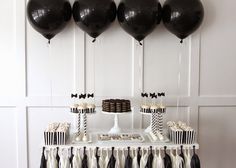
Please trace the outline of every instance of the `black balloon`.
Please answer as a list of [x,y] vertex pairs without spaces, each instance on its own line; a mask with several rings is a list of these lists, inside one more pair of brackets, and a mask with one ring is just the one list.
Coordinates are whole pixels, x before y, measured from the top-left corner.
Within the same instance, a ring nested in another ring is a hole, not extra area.
[[76,23],[81,29],[87,33],[92,37],[95,39],[96,38],[108,28],[111,23],[115,20],[116,16],[116,5],[114,1],[112,0],[76,0],[73,6],[73,16]]
[[122,0],[119,5],[118,10],[118,20],[121,26],[125,31],[131,35],[137,40],[140,42],[142,40],[149,34],[153,31],[157,24],[159,24],[161,20],[161,11],[162,9],[160,3],[158,3],[158,0]]
[[163,21],[166,28],[171,32],[181,39],[181,41],[198,29],[201,24],[203,20],[204,14],[204,9],[202,3],[198,0],[166,0],[163,7]]
[[71,6],[68,0],[30,0],[27,5],[27,13],[28,19],[33,28],[40,33],[46,38],[49,40],[51,39],[62,30],[70,19],[72,13]]

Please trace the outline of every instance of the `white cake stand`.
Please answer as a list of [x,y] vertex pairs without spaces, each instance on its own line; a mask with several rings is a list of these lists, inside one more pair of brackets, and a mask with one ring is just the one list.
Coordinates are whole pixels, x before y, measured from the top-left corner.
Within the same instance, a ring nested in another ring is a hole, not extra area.
[[[143,131],[146,133],[150,133],[152,129],[151,128],[152,123],[150,121],[150,125]],[[152,113],[147,113],[139,112],[143,115],[149,115],[151,119],[151,114]],[[151,120],[151,121],[152,121],[153,120]]]
[[110,130],[108,133],[110,134],[114,134],[121,133],[122,131],[122,130],[119,126],[119,115],[122,115],[131,113],[133,111],[127,112],[108,112],[102,111],[102,113],[109,115],[114,115],[114,125]]

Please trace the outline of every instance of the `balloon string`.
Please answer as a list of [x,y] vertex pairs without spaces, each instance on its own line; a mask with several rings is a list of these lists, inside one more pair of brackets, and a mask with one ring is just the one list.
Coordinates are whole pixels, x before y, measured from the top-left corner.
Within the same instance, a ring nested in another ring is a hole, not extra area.
[[[92,88],[93,92],[92,90],[93,93],[95,89],[95,54],[96,50],[95,52],[96,48],[96,43],[94,44],[93,53],[93,90]],[[97,39],[94,39],[94,43],[96,40]]]
[[178,61],[179,65],[178,70],[179,68],[178,73],[178,84],[177,91],[178,89],[177,98],[177,117],[179,120],[179,113],[180,99],[180,93],[181,93],[180,89],[182,88],[180,88],[181,82],[181,71],[182,57],[182,53],[183,45],[180,45],[179,50],[179,54]]
[[52,63],[51,50],[50,39],[48,42],[48,49],[49,61],[51,69],[50,72],[50,108],[52,113],[53,111],[53,102],[52,98],[53,94],[52,87],[53,87],[52,82],[53,71],[52,70]]
[[[95,44],[93,46],[93,56],[92,54],[93,58],[93,65],[92,63],[93,67],[93,80],[92,78],[93,82],[92,81],[93,85],[90,91],[91,93],[89,94],[94,93],[95,93],[95,84],[96,76],[95,78],[96,66],[95,60],[96,56],[96,47],[97,43],[95,43],[94,42],[96,41],[96,39],[92,40],[94,41],[93,43]],[[96,104],[95,103],[95,96],[92,101],[92,103]]]

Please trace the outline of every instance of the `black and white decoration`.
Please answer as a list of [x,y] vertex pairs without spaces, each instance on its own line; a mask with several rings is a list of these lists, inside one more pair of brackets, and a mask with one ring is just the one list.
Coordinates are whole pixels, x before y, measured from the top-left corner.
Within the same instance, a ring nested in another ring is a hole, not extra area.
[[52,168],[50,167],[57,168],[57,167],[64,168],[109,168],[152,168],[150,167],[157,168],[171,168],[169,167],[178,168],[200,168],[200,160],[196,152],[196,146],[178,146],[174,148],[169,148],[166,146],[135,147],[130,146],[126,147],[88,147],[71,147],[62,147],[58,150],[57,148],[43,148],[42,155],[41,164],[40,168]]
[[[163,97],[165,97],[165,93],[163,92],[159,93],[150,93],[148,96],[148,93],[141,93],[142,99],[142,104],[140,108],[140,112],[143,114],[151,114],[151,131],[149,132],[150,136],[153,141],[166,141],[163,131],[163,126],[164,128],[163,121],[163,115],[166,111],[166,108],[163,103]],[[150,95],[150,98],[148,102],[147,99],[149,97]]]
[[45,145],[65,145],[69,137],[69,132],[70,124],[68,123],[52,123],[48,125],[48,126],[44,132],[44,139]]
[[[89,138],[87,132],[87,114],[93,114],[95,113],[94,94],[94,93],[90,94],[71,94],[71,97],[74,101],[74,105],[72,106],[70,111],[73,113],[75,113],[78,115],[77,122],[77,133],[74,135],[74,139],[73,137],[75,143],[78,142],[86,142],[90,141],[88,140]],[[84,130],[81,130],[81,121],[82,119],[83,129]]]

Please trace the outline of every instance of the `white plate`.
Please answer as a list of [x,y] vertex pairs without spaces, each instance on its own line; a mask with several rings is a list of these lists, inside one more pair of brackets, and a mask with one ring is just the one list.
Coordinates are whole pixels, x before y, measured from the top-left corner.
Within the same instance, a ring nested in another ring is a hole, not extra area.
[[[137,133],[120,133],[116,134],[99,134],[97,135],[98,141],[99,142],[108,142],[115,143],[113,142],[124,143],[141,143],[145,141],[145,139],[141,134]],[[113,139],[112,140],[112,136],[117,136],[115,135],[120,136],[124,135],[128,136],[137,135],[142,139],[138,140],[140,139]],[[110,139],[111,137],[111,139],[106,140],[102,140],[99,138],[103,135],[107,135]]]

